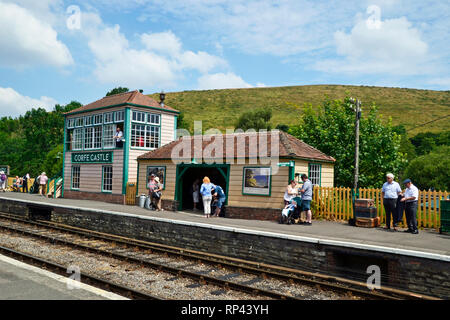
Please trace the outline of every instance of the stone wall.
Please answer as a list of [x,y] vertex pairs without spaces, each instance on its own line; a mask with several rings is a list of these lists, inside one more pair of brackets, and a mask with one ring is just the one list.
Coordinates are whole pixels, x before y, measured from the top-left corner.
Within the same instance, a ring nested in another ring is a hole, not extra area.
[[102,193],[92,192],[86,192],[70,190],[64,190],[64,198],[71,199],[78,199],[89,200],[100,201],[119,204],[125,204],[125,195],[119,194]]
[[[54,207],[51,213],[51,221],[93,230],[152,242],[238,258],[264,263],[359,280],[365,282],[369,276],[366,272],[368,266],[374,264],[380,267],[382,275],[382,285],[448,299],[450,295],[450,263],[443,261],[375,251],[306,242],[257,234],[240,233],[230,230],[220,230],[213,226],[209,227],[189,225],[167,221],[159,221],[137,217],[124,216],[72,208]],[[12,201],[0,200],[0,211],[25,215],[27,204]]]

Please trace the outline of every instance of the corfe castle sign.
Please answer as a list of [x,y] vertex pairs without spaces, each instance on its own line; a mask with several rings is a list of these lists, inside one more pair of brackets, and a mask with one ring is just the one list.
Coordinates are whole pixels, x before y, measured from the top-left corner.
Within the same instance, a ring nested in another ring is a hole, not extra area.
[[72,153],[72,163],[112,163],[113,159],[113,153],[111,152],[93,152],[91,153]]

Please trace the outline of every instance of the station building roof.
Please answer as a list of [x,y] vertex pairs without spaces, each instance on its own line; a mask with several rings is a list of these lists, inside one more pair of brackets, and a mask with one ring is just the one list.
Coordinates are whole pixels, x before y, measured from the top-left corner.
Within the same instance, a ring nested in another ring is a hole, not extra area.
[[[223,151],[222,155],[216,155],[215,150],[212,150],[210,159],[230,157],[227,153],[227,143],[234,156],[234,158],[252,158],[250,152],[255,149],[253,144],[256,142],[258,146],[266,142],[267,148],[267,157],[271,157],[272,142],[278,144],[278,158],[284,158],[301,159],[334,163],[336,160],[332,157],[327,155],[315,148],[289,134],[282,131],[269,131],[258,133],[239,133],[207,136],[207,135],[202,136],[202,154],[204,154],[205,149],[218,138],[223,138]],[[139,156],[138,160],[172,159],[172,153],[175,147],[181,143],[186,143],[190,144],[191,150],[190,157],[194,158],[194,148],[198,145],[194,142],[195,136],[181,137],[177,140]],[[191,160],[181,152],[174,160]],[[213,149],[211,145],[208,149]]]
[[130,92],[117,94],[105,97],[101,99],[73,110],[64,114],[67,115],[65,116],[74,114],[87,112],[94,111],[101,109],[120,106],[132,106],[148,108],[175,113],[179,113],[179,111],[169,106],[165,105],[163,107],[154,99],[135,90]]

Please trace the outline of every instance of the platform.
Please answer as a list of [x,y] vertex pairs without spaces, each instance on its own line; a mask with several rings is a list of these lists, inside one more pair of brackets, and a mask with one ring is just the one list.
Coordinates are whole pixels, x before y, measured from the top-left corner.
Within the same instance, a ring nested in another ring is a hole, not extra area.
[[375,228],[372,229],[353,227],[345,223],[328,221],[313,221],[312,226],[296,225],[282,225],[275,222],[239,219],[213,218],[207,219],[201,214],[180,211],[176,212],[166,211],[161,212],[151,211],[135,206],[128,206],[88,200],[60,199],[47,198],[37,195],[17,193],[0,193],[0,198],[39,203],[68,208],[81,208],[94,211],[115,214],[134,215],[144,218],[181,224],[200,226],[221,230],[230,230],[237,232],[266,235],[273,237],[317,243],[344,246],[391,253],[396,253],[440,260],[450,262],[450,236],[438,233],[434,230],[420,230],[418,235]]
[[80,287],[69,289],[67,285],[67,278],[38,268],[21,262],[2,255],[0,255],[0,300],[123,300],[127,298],[81,283],[77,283]]
[[418,235],[401,232],[388,231],[381,228],[368,229],[349,226],[345,223],[326,221],[313,221],[313,226],[297,225],[281,225],[276,222],[225,218],[204,218],[201,213],[164,211],[160,212],[151,211],[135,206],[127,206],[86,200],[64,199],[49,199],[36,195],[13,193],[2,193],[0,197],[0,211],[25,217],[50,220],[54,222],[111,234],[193,250],[301,270],[307,272],[347,278],[365,283],[368,278],[369,266],[379,266],[381,273],[381,282],[384,286],[450,299],[450,236],[440,234],[433,230],[421,230]]

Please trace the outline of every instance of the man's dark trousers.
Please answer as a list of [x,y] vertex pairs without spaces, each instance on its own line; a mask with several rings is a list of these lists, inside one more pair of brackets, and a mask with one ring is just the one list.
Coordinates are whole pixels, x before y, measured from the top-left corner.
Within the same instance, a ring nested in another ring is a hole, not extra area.
[[394,228],[395,227],[397,226],[396,220],[397,216],[396,208],[397,202],[397,198],[391,198],[393,199],[386,198],[384,199],[383,200],[383,205],[385,209],[386,215],[386,225],[389,229],[390,228],[391,216],[392,214]]
[[412,231],[416,231],[417,229],[417,220],[416,215],[418,206],[418,202],[417,201],[413,201],[411,202],[406,202],[406,217],[407,221],[408,229]]

